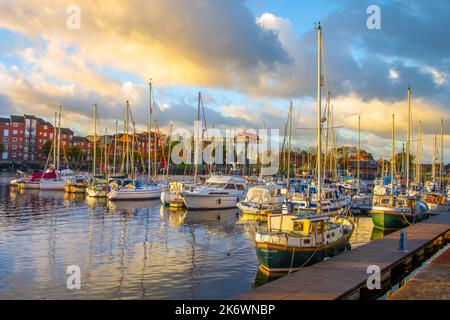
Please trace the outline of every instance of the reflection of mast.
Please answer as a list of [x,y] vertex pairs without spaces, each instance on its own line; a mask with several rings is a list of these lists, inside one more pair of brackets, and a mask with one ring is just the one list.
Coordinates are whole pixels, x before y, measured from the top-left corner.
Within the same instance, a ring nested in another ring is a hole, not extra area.
[[146,224],[145,222],[146,231],[144,240],[143,245],[143,260],[141,278],[142,298],[145,298],[145,291],[144,282],[145,272],[147,265],[148,258],[147,256],[148,252],[147,251],[147,243],[149,238],[149,234],[148,234],[150,229],[149,226],[149,222],[150,208],[147,207],[146,210]]
[[194,299],[194,288],[193,288],[195,277],[196,264],[195,260],[196,250],[195,246],[196,244],[195,234],[195,230],[193,226],[191,225],[189,229],[191,233],[192,239],[192,253],[191,258],[192,264],[192,268],[190,273],[191,277],[191,284],[190,288],[191,294],[190,298],[193,299]]

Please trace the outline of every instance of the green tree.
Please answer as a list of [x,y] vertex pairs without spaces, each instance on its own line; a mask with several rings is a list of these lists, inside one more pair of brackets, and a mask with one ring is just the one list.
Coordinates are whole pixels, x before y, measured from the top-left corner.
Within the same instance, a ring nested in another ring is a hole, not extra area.
[[66,149],[66,153],[67,157],[70,162],[75,163],[80,161],[83,154],[83,152],[80,146],[74,146]]
[[43,146],[41,150],[41,153],[44,158],[48,157],[49,154],[52,148],[52,146],[53,142],[51,140],[47,140]]

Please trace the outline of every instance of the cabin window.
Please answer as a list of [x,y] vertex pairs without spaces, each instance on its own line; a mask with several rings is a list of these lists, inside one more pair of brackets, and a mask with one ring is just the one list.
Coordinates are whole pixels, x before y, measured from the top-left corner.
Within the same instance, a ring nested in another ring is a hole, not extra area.
[[233,184],[227,184],[225,188],[226,189],[231,189],[235,190],[236,188],[237,187]]
[[304,239],[303,242],[304,245],[310,245],[310,239]]
[[397,206],[404,206],[404,201],[402,200],[397,200],[396,203]]
[[389,205],[389,199],[388,198],[384,198],[382,199],[381,199],[380,203],[383,205]]
[[241,190],[241,191],[245,190],[244,186],[239,184],[236,185],[237,190]]

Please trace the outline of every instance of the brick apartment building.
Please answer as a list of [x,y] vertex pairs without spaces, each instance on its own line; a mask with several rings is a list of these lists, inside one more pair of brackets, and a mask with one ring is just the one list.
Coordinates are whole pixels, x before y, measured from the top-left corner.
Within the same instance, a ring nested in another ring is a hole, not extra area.
[[[33,115],[10,115],[9,119],[5,117],[0,117],[0,143],[4,145],[3,151],[0,155],[0,163],[14,163],[18,164],[23,163],[43,163],[47,160],[43,153],[43,149],[48,140],[53,143],[54,135],[54,127],[51,123]],[[79,147],[82,151],[82,161],[92,161],[93,155],[94,135],[89,135],[85,137],[79,136],[74,136],[74,132],[67,128],[61,128],[61,152],[71,147]],[[148,132],[135,133],[134,143],[136,156],[146,158],[148,145]],[[117,147],[116,154],[118,158],[123,151],[127,139],[126,135],[119,133],[117,136]],[[108,144],[108,155],[112,160],[114,152],[114,135],[109,135],[107,140]],[[97,147],[99,151],[99,156],[103,154],[104,150],[104,135],[98,133],[97,138]],[[153,131],[150,139],[153,147],[155,145],[156,135]],[[165,135],[162,135],[161,139],[164,143],[166,139]],[[131,149],[131,133],[129,139]],[[158,154],[160,151],[158,146]]]
[[[12,115],[8,118],[0,118],[0,142],[4,147],[0,160],[16,163],[23,162],[38,162],[46,160],[43,154],[42,149],[47,141],[53,141],[54,129],[52,124],[44,120],[33,115],[26,115],[20,116],[16,115]],[[65,128],[61,128],[61,147],[69,146],[73,136],[73,132],[69,129]]]

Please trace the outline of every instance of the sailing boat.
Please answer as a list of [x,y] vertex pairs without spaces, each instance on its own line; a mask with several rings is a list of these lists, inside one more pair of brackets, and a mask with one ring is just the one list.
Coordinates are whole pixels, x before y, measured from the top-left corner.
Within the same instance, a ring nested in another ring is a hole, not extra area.
[[[427,217],[427,205],[416,197],[411,197],[407,195],[396,194],[394,185],[395,147],[395,117],[393,113],[392,118],[392,150],[390,172],[390,192],[381,193],[375,193],[374,195],[371,213],[372,220],[375,227],[385,230],[394,229],[399,229],[421,221]],[[409,167],[407,163],[407,171]],[[406,139],[409,139],[408,134]]]
[[[69,178],[74,176],[75,172],[69,169],[67,169],[60,171],[60,161],[61,139],[61,119],[62,107],[60,104],[59,111],[59,119],[57,135],[54,140],[53,151],[54,149],[54,158],[53,160],[56,165],[56,169],[51,166],[48,168],[49,172],[55,170],[56,175],[55,178],[42,178],[39,183],[40,183],[40,189],[50,191],[64,191],[66,182]],[[56,129],[56,117],[55,119],[55,129]],[[54,134],[56,134],[56,130],[54,129]],[[55,150],[56,152],[56,158],[55,155]],[[55,145],[56,140],[57,144]]]
[[[140,181],[133,179],[132,181],[121,188],[115,188],[109,191],[107,195],[109,200],[113,201],[122,200],[143,200],[160,199],[162,190],[160,185],[156,184],[150,184],[151,172],[150,167],[150,156],[149,158],[149,165],[148,180],[149,180],[147,185],[142,185]],[[149,81],[150,91],[149,123],[148,129],[149,133],[148,137],[149,137],[148,145],[149,151],[149,156],[151,155],[151,150],[150,152],[151,144],[150,135],[151,125],[151,117],[152,111],[151,107],[152,91],[152,85]],[[134,178],[135,173],[134,166],[134,144],[133,142],[132,149],[131,165],[132,171],[132,177]],[[133,120],[133,131],[132,135],[133,139],[132,141],[134,142],[135,130]],[[128,111],[132,115],[127,100],[127,119],[128,117]]]
[[360,125],[360,116],[358,116],[358,142],[357,165],[357,190],[356,194],[352,198],[350,209],[353,213],[367,213],[371,210],[373,197],[371,193],[361,193],[360,182],[360,157],[361,159],[360,150],[360,134],[361,130]]
[[349,239],[353,231],[353,225],[346,218],[323,214],[322,207],[322,201],[321,150],[321,126],[322,122],[321,109],[321,74],[322,40],[320,22],[317,28],[318,36],[318,62],[317,123],[317,194],[317,204],[314,214],[305,213],[295,214],[294,213],[269,215],[267,228],[258,229],[255,234],[255,248],[259,263],[260,270],[266,273],[283,272],[290,272],[321,261],[327,257],[331,257],[350,248]]
[[436,135],[435,138],[433,160],[433,180],[427,184],[427,192],[422,198],[429,208],[430,212],[446,212],[450,211],[450,201],[448,191],[446,195],[443,179],[444,175],[444,168],[443,170],[444,162],[443,133],[443,119],[441,119],[440,138],[440,159],[439,163],[440,167],[439,178],[439,182],[437,181],[436,176],[436,162],[437,158],[436,145]]
[[108,184],[105,177],[101,176],[96,176],[97,172],[96,168],[97,156],[96,157],[97,151],[97,104],[94,104],[93,114],[94,118],[94,131],[93,154],[93,180],[89,184],[87,188],[87,193],[88,197],[97,198],[103,198],[107,197],[108,189]]

